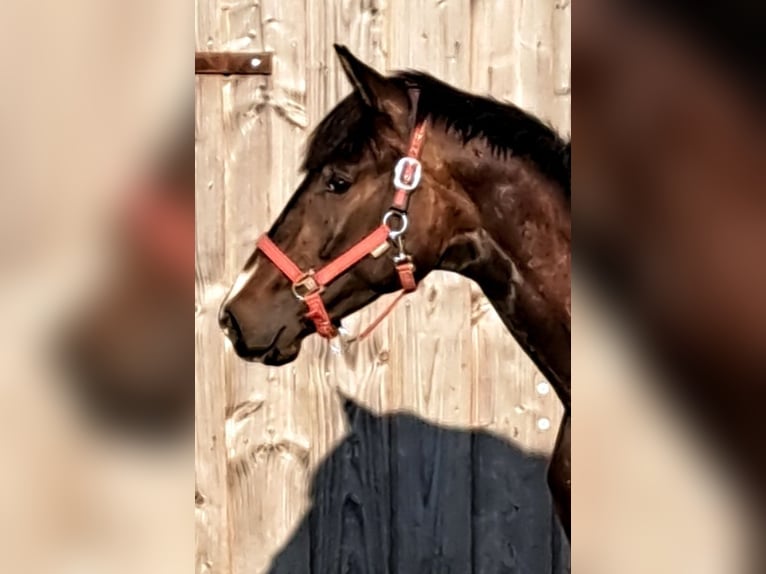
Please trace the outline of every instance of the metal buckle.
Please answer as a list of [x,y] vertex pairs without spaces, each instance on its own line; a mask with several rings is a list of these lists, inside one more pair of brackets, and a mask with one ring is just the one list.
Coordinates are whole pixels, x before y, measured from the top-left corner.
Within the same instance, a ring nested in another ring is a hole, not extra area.
[[[319,284],[316,279],[314,270],[310,270],[293,283],[291,288],[294,295],[298,300],[302,301],[311,294],[320,293],[324,290],[324,287]],[[301,292],[301,289],[306,290]]]
[[402,237],[397,237],[394,241],[398,251],[392,258],[393,262],[397,266],[402,263],[412,263],[412,258],[406,251],[404,246],[404,242]]
[[410,255],[404,252],[400,252],[392,257],[392,259],[395,265],[399,265],[403,263],[412,263],[413,259]]
[[[390,210],[385,213],[382,221],[383,225],[389,227],[389,237],[393,242],[407,230],[409,223],[407,214],[396,210]],[[401,227],[397,229],[392,229],[389,224],[392,217],[397,217],[401,223]]]
[[[419,185],[422,173],[422,165],[418,159],[407,156],[400,158],[395,167],[393,183],[397,188],[407,191],[412,191]],[[414,170],[411,176],[409,183],[404,182],[402,177],[405,171],[409,166],[414,166]]]

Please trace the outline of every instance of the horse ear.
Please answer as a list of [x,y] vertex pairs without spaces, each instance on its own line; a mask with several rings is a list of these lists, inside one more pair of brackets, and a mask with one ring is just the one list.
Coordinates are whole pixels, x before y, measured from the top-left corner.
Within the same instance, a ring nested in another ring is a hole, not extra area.
[[346,46],[334,43],[334,48],[343,68],[346,76],[356,92],[359,93],[366,105],[378,111],[389,115],[396,120],[402,113],[406,114],[408,105],[406,93],[396,84],[354,56]]

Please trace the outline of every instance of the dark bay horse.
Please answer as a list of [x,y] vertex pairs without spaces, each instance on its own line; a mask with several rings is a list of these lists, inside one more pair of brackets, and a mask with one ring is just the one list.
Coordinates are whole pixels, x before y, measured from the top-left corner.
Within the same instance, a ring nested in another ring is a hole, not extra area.
[[241,358],[278,366],[295,360],[304,338],[314,332],[332,338],[342,318],[396,289],[410,290],[433,269],[456,272],[477,282],[511,333],[554,388],[566,409],[549,469],[549,484],[559,517],[569,537],[570,509],[570,283],[571,249],[570,200],[570,145],[550,128],[518,107],[459,91],[426,74],[408,71],[385,77],[355,58],[344,46],[335,49],[354,90],[323,119],[311,137],[303,166],[306,176],[269,232],[263,237],[221,306],[218,320]]

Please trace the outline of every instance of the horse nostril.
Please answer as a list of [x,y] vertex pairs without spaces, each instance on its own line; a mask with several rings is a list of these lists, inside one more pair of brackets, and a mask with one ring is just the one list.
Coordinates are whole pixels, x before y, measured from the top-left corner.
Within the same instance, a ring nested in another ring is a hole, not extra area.
[[220,312],[218,318],[221,329],[233,340],[238,339],[241,333],[238,325],[232,314],[227,307],[223,307]]

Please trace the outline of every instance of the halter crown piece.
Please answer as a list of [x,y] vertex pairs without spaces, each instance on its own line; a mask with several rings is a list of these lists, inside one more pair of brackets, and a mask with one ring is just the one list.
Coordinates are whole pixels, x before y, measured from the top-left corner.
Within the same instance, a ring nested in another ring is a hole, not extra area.
[[310,269],[304,272],[265,234],[258,239],[257,248],[291,281],[294,296],[307,306],[306,316],[313,322],[319,335],[330,340],[338,335],[338,330],[332,323],[321,296],[326,286],[368,256],[379,257],[393,245],[397,250],[392,259],[402,288],[400,295],[357,339],[364,339],[390,312],[403,295],[416,290],[417,284],[414,275],[415,268],[411,257],[405,250],[404,239],[409,223],[407,212],[411,193],[418,187],[422,173],[422,166],[419,160],[425,136],[426,124],[425,119],[413,127],[407,155],[399,160],[395,167],[394,176],[395,195],[390,207],[383,217],[381,225],[342,254],[317,271]]

